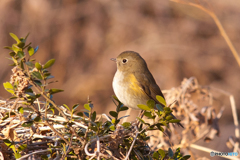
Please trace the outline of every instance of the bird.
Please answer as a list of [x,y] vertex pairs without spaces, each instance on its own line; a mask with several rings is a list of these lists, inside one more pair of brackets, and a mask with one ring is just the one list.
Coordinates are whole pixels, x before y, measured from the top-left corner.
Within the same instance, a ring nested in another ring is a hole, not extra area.
[[[154,78],[148,68],[146,61],[141,57],[139,53],[132,51],[124,51],[115,58],[110,59],[116,62],[117,66],[117,70],[114,76],[112,84],[113,89],[116,96],[119,100],[121,102],[126,106],[133,109],[141,109],[137,107],[140,104],[145,104],[146,106],[147,101],[151,99],[155,101],[156,104],[160,104],[156,97],[158,95],[162,97],[165,102],[165,100],[164,96],[160,88],[157,84]],[[176,118],[173,114],[172,116],[176,119]],[[179,122],[178,125],[182,126],[183,127]],[[161,105],[164,107],[163,103]]]

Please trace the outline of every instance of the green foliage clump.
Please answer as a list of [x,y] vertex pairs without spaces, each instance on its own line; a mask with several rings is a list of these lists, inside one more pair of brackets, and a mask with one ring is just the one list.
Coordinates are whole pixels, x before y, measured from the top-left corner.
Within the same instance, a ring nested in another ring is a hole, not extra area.
[[[120,112],[128,110],[114,95],[113,100],[116,105],[116,110],[109,112],[110,116],[104,114],[98,117],[93,105],[91,101],[84,105],[84,110],[78,111],[79,104],[70,107],[65,104],[59,107],[53,100],[53,95],[64,90],[53,88],[48,88],[49,84],[56,81],[50,81],[53,77],[48,69],[54,65],[55,59],[51,59],[44,64],[42,64],[33,59],[33,55],[37,53],[38,47],[33,48],[30,43],[26,45],[28,35],[24,38],[18,38],[15,34],[10,33],[11,37],[17,42],[11,46],[6,48],[10,50],[9,54],[13,63],[12,75],[10,81],[3,84],[5,89],[12,94],[11,101],[9,105],[9,110],[6,112],[2,121],[7,121],[11,118],[15,119],[18,123],[9,134],[2,140],[16,158],[24,159],[35,154],[44,159],[123,159],[128,158],[132,160],[143,159],[150,159],[154,160],[163,159],[177,159],[184,160],[190,157],[181,155],[179,147],[175,152],[170,148],[166,151],[159,149],[155,151],[150,148],[146,141],[151,138],[145,133],[148,131],[157,130],[164,132],[165,128],[169,128],[169,123],[178,123],[181,121],[176,119],[171,115],[172,111],[169,107],[163,107],[152,100],[148,100],[147,105],[139,105],[138,107],[144,110],[144,115],[153,123],[145,122],[141,117],[137,117],[137,121],[133,122],[125,122],[120,125],[120,120],[128,116],[119,117]],[[24,133],[11,136],[10,133],[18,129],[22,129]],[[156,96],[161,104],[163,100],[158,96]],[[157,110],[153,109],[156,105]]]

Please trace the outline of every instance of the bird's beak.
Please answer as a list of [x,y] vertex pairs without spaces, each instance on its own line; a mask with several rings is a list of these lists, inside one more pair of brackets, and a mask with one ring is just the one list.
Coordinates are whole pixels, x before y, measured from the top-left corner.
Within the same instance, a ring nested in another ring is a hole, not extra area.
[[115,61],[113,62],[117,62],[116,58],[111,58],[110,60]]

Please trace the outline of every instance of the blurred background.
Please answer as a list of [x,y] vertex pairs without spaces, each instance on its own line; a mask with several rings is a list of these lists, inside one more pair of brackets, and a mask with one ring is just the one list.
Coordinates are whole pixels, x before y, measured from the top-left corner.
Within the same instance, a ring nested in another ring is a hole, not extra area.
[[[153,0],[149,1],[143,0],[133,1],[123,0],[119,1],[107,0],[94,0],[90,1],[84,0],[63,0],[59,1],[37,0],[26,0],[22,1],[10,0],[0,0],[0,83],[9,81],[11,72],[10,61],[6,59],[9,51],[2,48],[15,42],[9,35],[10,31],[21,37],[25,37],[29,32],[28,42],[31,41],[33,47],[39,46],[38,54],[34,57],[43,64],[52,58],[56,59],[55,65],[50,70],[58,81],[49,87],[64,89],[65,91],[54,96],[55,102],[60,105],[64,103],[70,106],[78,102],[82,107],[89,97],[93,102],[98,113],[107,113],[115,108],[111,98],[113,94],[112,85],[112,80],[116,70],[116,64],[110,60],[122,52],[128,50],[139,52],[146,61],[150,70],[160,87],[164,90],[179,86],[183,78],[196,77],[201,85],[207,85],[221,89],[234,95],[239,112],[240,96],[239,73],[240,69],[229,48],[213,20],[204,12],[196,8],[168,1]],[[195,1],[215,12],[221,22],[237,51],[240,51],[240,1],[236,0],[221,1],[217,0],[205,1]],[[220,120],[223,126],[219,143],[226,141],[226,127],[230,127],[233,134],[231,110],[227,96],[225,103],[224,117]],[[10,94],[5,91],[2,84],[0,87],[0,96],[4,99],[9,98]]]

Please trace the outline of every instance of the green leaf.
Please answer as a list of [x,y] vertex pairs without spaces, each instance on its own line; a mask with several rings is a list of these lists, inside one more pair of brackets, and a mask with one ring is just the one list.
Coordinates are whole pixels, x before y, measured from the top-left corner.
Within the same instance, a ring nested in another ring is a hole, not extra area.
[[24,58],[24,52],[20,51],[19,52],[18,50],[17,55],[19,58]]
[[161,156],[162,160],[165,156],[165,151],[161,149],[159,149],[158,152]]
[[94,111],[91,116],[91,121],[94,122],[96,118],[96,111]]
[[91,109],[91,108],[89,104],[88,102],[88,104],[84,104],[84,108],[88,110],[89,112]]
[[31,73],[33,77],[34,77],[38,79],[42,80],[42,77],[40,73],[36,71],[35,71]]
[[6,91],[7,90],[9,93],[14,94],[14,92],[12,84],[10,82],[6,82],[4,83],[3,84],[3,85]]
[[152,109],[155,108],[155,101],[151,99],[147,101],[147,106]]
[[33,56],[34,54],[34,49],[30,46],[29,45],[28,50],[29,56]]
[[27,144],[23,144],[18,147],[18,152],[20,152],[27,148]]
[[12,49],[16,54],[19,50],[20,52],[20,48],[15,44],[12,45]]
[[131,123],[129,122],[125,122],[121,125],[126,129],[128,129],[131,125]]
[[43,69],[49,68],[50,67],[54,64],[55,60],[56,59],[52,59],[47,62],[46,63],[43,67]]
[[36,62],[35,65],[35,67],[39,70],[43,69],[42,68],[42,65],[40,63]]
[[151,113],[152,112],[146,112],[148,111],[144,112],[144,115],[149,118],[152,118],[153,117]]
[[110,111],[109,113],[111,116],[116,118],[118,115],[118,113],[114,111]]
[[52,88],[52,89],[49,90],[49,92],[51,95],[57,93],[65,91],[64,90]]
[[108,128],[112,131],[116,131],[114,130],[116,129],[114,125],[112,125]]
[[166,106],[166,102],[164,98],[161,96],[157,95],[156,98],[160,103],[164,105],[164,108]]
[[17,36],[13,33],[10,33],[10,36],[15,40],[16,40],[17,43],[21,42]]
[[6,146],[10,147],[13,143],[9,140],[8,139],[4,139],[3,142],[4,142]]
[[182,120],[177,119],[173,119],[168,121],[171,123],[178,123]]
[[74,110],[78,108],[79,106],[79,104],[75,104],[72,108]]
[[169,157],[173,157],[174,154],[171,148],[169,148],[168,151],[168,155]]
[[36,48],[35,46],[34,53],[34,54],[38,51],[39,47],[38,45]]
[[161,126],[158,122],[156,125],[158,129],[159,130],[163,132],[164,132],[164,128],[162,127]]
[[70,111],[70,108],[65,104],[63,104],[64,107]]
[[143,110],[151,111],[150,110],[152,109],[147,106],[142,104],[140,104],[136,106],[139,106],[137,107]]
[[136,117],[140,122],[145,124],[145,121],[142,119],[138,117]]
[[182,160],[186,160],[190,158],[192,156],[188,155],[184,155],[186,156],[182,157]]
[[89,113],[88,112],[84,112],[84,115],[87,117],[89,117]]
[[156,108],[160,111],[164,111],[163,107],[161,106],[163,105],[157,104],[156,103]]
[[34,67],[34,64],[33,63],[28,61],[29,62],[24,63],[27,65],[31,67]]
[[41,122],[41,118],[42,117],[38,116],[34,118],[34,121],[37,122]]
[[2,48],[6,49],[13,50],[12,47],[6,46]]
[[25,44],[24,42],[20,42],[16,45],[20,48],[22,48],[26,45]]
[[24,127],[29,127],[33,125],[33,121],[28,121],[30,122],[25,122],[21,125]]
[[12,57],[13,57],[17,54],[15,52],[11,52],[8,54]]
[[21,158],[21,154],[17,152],[14,154],[14,155],[16,159]]
[[18,110],[19,113],[23,114],[24,110],[23,111],[23,107],[19,107]]
[[168,121],[174,118],[174,117],[170,115],[166,117],[166,121],[167,119]]
[[154,158],[158,160],[159,158],[159,154],[156,152],[154,152],[152,156]]
[[77,115],[82,117],[83,115],[83,113],[82,112],[78,112]]
[[124,111],[130,109],[128,107],[124,106],[120,108],[119,111]]

